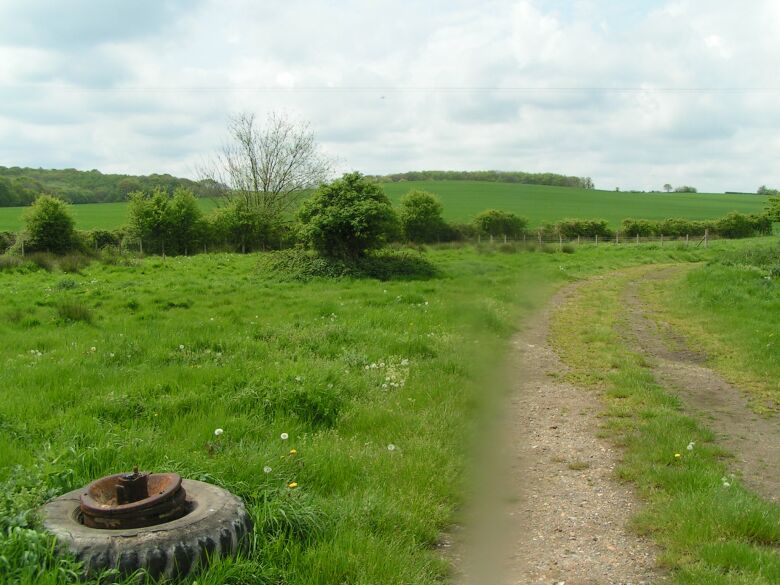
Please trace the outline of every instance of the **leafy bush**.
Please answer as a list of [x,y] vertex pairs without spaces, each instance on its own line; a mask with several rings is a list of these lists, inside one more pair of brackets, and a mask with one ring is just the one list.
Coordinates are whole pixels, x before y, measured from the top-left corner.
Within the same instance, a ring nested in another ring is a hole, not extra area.
[[16,234],[13,232],[0,232],[0,254],[4,254],[12,247],[16,240]]
[[97,251],[107,247],[119,247],[121,243],[123,235],[122,230],[106,230],[96,229],[94,230],[79,233],[85,245],[88,249]]
[[417,190],[411,190],[401,198],[401,210],[399,215],[402,229],[407,240],[418,243],[428,243],[440,240],[446,229],[446,225],[442,217],[443,208],[439,199],[434,195],[425,191]]
[[68,204],[61,200],[47,195],[39,196],[32,206],[24,215],[27,239],[24,246],[27,251],[40,251],[61,254],[74,248],[75,238],[74,221],[68,210]]
[[656,229],[656,235],[661,235],[671,237],[702,236],[708,231],[713,234],[713,227],[712,222],[691,220],[676,218],[667,219],[657,222]]
[[280,248],[289,240],[290,230],[275,217],[267,213],[261,207],[251,207],[244,199],[234,199],[228,205],[217,210],[213,216],[209,227],[212,240],[226,243],[230,249],[244,253],[254,250],[262,250]]
[[397,218],[389,200],[380,186],[356,172],[347,174],[328,185],[323,185],[301,207],[298,217],[302,225],[301,235],[304,242],[324,256],[352,260],[365,256],[368,251],[379,248],[387,242],[398,229]]
[[516,238],[523,234],[528,224],[528,220],[513,213],[492,209],[483,212],[475,217],[474,223],[478,231],[483,234],[496,237],[501,236]]
[[621,224],[620,233],[625,237],[649,237],[656,234],[657,222],[646,220],[637,220],[629,218],[623,220]]
[[59,317],[66,322],[78,322],[93,323],[93,315],[91,310],[82,302],[75,300],[63,300],[56,305],[56,310]]
[[594,219],[566,219],[559,221],[556,225],[556,230],[563,238],[572,239],[579,236],[592,238],[598,236],[601,238],[609,238],[614,236],[614,232],[609,227],[607,221]]
[[715,229],[717,233],[723,237],[730,238],[741,238],[769,234],[772,230],[772,220],[766,215],[746,215],[733,212],[715,222]]
[[443,228],[442,241],[457,241],[472,240],[478,237],[478,228],[472,223],[453,223],[451,224],[445,224]]

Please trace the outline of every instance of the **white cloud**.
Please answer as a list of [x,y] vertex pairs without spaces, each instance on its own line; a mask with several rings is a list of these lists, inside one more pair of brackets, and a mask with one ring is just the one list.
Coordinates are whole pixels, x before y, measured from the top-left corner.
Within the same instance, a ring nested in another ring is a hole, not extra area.
[[[373,173],[429,168],[547,170],[593,177],[599,188],[658,188],[665,182],[693,184],[702,189],[752,190],[762,183],[780,186],[778,125],[780,121],[779,91],[752,91],[771,88],[780,60],[780,6],[769,0],[754,0],[749,7],[724,0],[639,1],[617,6],[608,0],[546,1],[389,1],[324,3],[295,0],[273,6],[248,0],[204,0],[198,3],[136,2],[132,11],[115,12],[119,4],[80,0],[66,12],[40,1],[2,6],[0,21],[13,17],[14,31],[0,23],[0,154],[5,165],[98,167],[107,171],[192,173],[198,161],[221,143],[229,112],[282,110],[310,121],[327,150],[353,168]],[[699,91],[708,87],[740,91]]]

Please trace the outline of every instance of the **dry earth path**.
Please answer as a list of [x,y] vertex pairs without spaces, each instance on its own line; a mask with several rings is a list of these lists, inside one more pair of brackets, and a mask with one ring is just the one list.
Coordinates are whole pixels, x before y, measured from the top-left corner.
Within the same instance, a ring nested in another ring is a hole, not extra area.
[[734,456],[734,471],[739,473],[746,485],[766,499],[780,502],[780,421],[777,416],[767,417],[756,414],[750,407],[747,395],[724,380],[718,373],[706,366],[706,355],[689,348],[683,338],[678,334],[643,302],[640,292],[643,282],[655,280],[667,280],[678,276],[685,267],[667,267],[646,272],[640,280],[630,283],[623,294],[632,339],[650,360],[657,381],[679,395],[686,409],[717,435],[716,441]]
[[550,316],[560,304],[577,293],[578,285],[566,287],[512,342],[513,351],[509,371],[511,392],[484,460],[477,467],[478,481],[475,502],[460,534],[454,536],[450,556],[460,571],[455,583],[466,585],[508,584],[633,585],[656,583],[662,578],[656,568],[656,551],[652,543],[632,532],[627,525],[640,504],[628,485],[617,482],[613,472],[621,454],[599,435],[599,413],[602,407],[597,394],[562,381],[565,368],[548,343]]

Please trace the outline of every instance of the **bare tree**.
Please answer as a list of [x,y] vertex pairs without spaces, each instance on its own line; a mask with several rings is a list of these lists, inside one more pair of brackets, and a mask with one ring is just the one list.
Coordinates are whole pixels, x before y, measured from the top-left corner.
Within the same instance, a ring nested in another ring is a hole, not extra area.
[[201,171],[203,178],[209,180],[210,184],[220,186],[222,194],[232,202],[238,201],[246,208],[273,220],[280,221],[296,206],[304,192],[327,180],[332,172],[332,162],[321,153],[308,123],[294,121],[282,114],[274,112],[269,115],[263,128],[258,126],[254,113],[241,113],[231,117],[228,127],[229,139],[208,168]]

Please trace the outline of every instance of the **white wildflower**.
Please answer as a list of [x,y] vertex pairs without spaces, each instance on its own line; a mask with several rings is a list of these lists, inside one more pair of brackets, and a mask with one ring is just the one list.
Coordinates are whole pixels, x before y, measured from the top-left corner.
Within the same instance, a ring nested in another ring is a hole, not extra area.
[[396,450],[396,446],[393,444],[391,443],[387,445],[387,449],[392,452]]
[[288,433],[284,432],[280,435],[281,440],[288,440],[289,436]]
[[219,436],[223,434],[224,432],[225,431],[221,428],[218,428],[214,430],[214,434],[215,436]]
[[267,474],[271,473],[272,469],[270,466],[266,466],[263,468],[263,472]]

